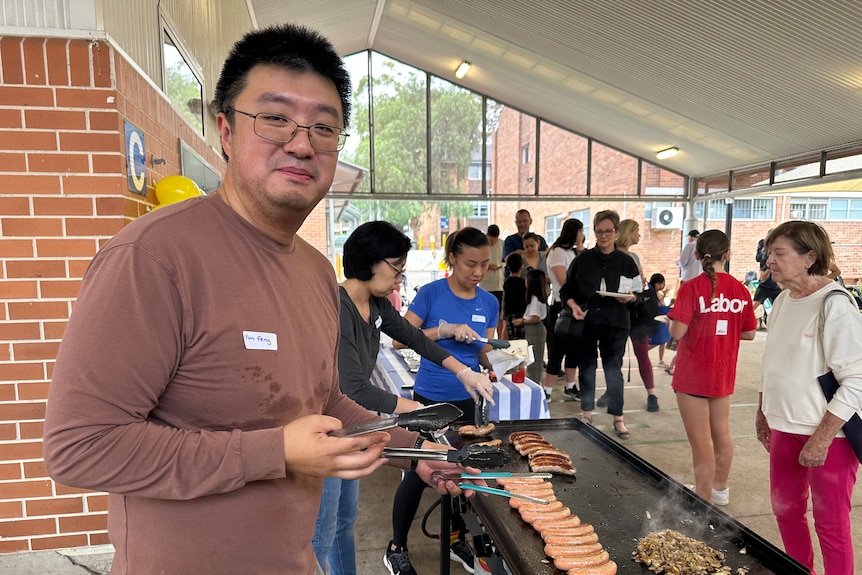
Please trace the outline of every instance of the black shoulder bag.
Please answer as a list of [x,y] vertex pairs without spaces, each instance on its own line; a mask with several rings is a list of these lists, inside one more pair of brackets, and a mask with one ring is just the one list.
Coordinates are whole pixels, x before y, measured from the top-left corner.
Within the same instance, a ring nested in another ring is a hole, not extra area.
[[[855,454],[861,463],[862,461],[862,420],[856,412],[843,426],[843,431]],[[827,402],[830,401],[838,389],[840,384],[831,370],[817,378]],[[824,349],[824,358],[825,356],[825,349],[823,346],[823,333],[825,325],[825,302],[833,295],[842,293],[853,299],[846,291],[833,290],[822,299],[819,317],[820,321],[819,330],[819,336],[821,349]]]
[[581,337],[583,334],[585,320],[574,319],[572,310],[569,306],[564,304],[557,317],[554,327],[554,334],[559,337]]

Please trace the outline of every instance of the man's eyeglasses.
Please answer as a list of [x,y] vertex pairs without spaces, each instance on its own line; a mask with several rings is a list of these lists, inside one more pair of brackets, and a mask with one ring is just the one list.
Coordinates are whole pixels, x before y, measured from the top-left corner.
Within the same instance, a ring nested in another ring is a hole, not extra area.
[[233,108],[228,108],[227,113],[232,111],[249,117],[254,120],[253,128],[256,135],[267,140],[280,143],[288,143],[293,140],[299,129],[306,129],[312,149],[325,152],[341,151],[349,134],[339,128],[323,124],[315,124],[311,126],[303,126],[291,119],[280,115],[263,112],[253,114]]
[[611,235],[615,233],[617,231],[614,229],[605,229],[601,230],[599,229],[594,230],[594,231],[597,236],[602,235]]
[[382,260],[387,263],[396,273],[395,279],[398,280],[398,279],[406,277],[406,271],[403,269],[399,268],[387,260]]

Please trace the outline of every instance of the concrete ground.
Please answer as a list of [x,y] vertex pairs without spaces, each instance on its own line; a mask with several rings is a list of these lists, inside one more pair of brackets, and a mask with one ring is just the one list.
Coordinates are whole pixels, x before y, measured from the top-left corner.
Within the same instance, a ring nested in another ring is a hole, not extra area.
[[[725,511],[781,549],[781,543],[769,504],[767,454],[755,438],[753,425],[760,371],[760,361],[766,337],[766,331],[759,331],[754,341],[741,343],[736,391],[732,399],[731,423],[736,449],[730,480],[731,502]],[[654,373],[661,410],[654,413],[645,412],[646,395],[632,356],[631,382],[626,385],[626,422],[632,436],[622,444],[681,483],[693,483],[690,452],[670,385],[670,376],[656,367]],[[360,517],[356,527],[358,575],[379,575],[387,573],[382,561],[385,547],[391,536],[391,499],[400,479],[400,470],[385,468],[361,483]],[[7,575],[66,575],[103,574],[109,572],[110,546],[101,548],[35,552],[0,555],[0,573]],[[420,526],[423,514],[435,500],[432,490],[427,490],[409,538],[412,564],[419,575],[439,572],[438,541],[424,536]],[[550,410],[554,418],[576,417],[580,414],[579,403],[563,401],[560,382],[552,395]],[[856,492],[854,499],[853,534],[858,566],[862,564],[862,519],[858,508],[862,505],[862,494]],[[598,429],[613,436],[611,416],[595,411],[594,422]],[[439,528],[439,515],[435,509],[428,521],[429,532],[435,533]],[[452,574],[461,573],[460,565],[452,563]],[[654,363],[658,363],[657,350],[650,352]],[[667,352],[665,361],[669,362],[674,352]],[[822,573],[822,567],[818,559],[818,571]]]

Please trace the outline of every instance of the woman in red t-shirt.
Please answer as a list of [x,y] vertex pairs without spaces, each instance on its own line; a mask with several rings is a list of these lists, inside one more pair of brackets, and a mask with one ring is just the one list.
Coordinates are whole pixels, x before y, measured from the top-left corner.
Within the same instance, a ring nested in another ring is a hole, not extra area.
[[677,295],[676,302],[669,316],[672,321],[669,328],[671,336],[678,340],[677,359],[672,384],[691,448],[695,475],[695,489],[698,495],[718,505],[727,505],[729,501],[727,482],[733,457],[733,445],[729,428],[730,396],[734,390],[739,343],[741,339],[752,340],[755,336],[757,324],[752,308],[751,296],[743,284],[723,270],[731,248],[729,238],[720,230],[708,230],[698,237],[695,249],[696,258],[701,261],[704,273],[682,284]]

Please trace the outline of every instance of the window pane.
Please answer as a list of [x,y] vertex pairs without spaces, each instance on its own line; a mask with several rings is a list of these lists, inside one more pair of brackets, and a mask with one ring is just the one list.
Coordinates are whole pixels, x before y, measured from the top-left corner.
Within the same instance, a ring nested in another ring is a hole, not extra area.
[[202,84],[197,78],[169,35],[167,30],[164,30],[164,43],[163,47],[165,78],[165,91],[173,106],[186,121],[195,128],[198,133],[203,133],[203,97]]
[[818,155],[775,163],[775,183],[779,183],[815,177],[819,175],[820,171],[820,157]]
[[467,171],[472,162],[476,161],[481,169],[482,119],[482,100],[477,94],[437,77],[432,77],[430,101],[431,130],[432,194],[465,194],[469,192],[481,195],[481,181],[471,190],[468,184]]
[[726,202],[723,200],[709,200],[709,208],[708,219],[715,219],[724,220],[726,217]]
[[588,140],[578,135],[543,121],[540,126],[541,133],[540,142],[540,160],[539,171],[541,196],[586,196],[587,164],[587,150]]
[[736,199],[733,204],[733,217],[741,219],[750,219],[752,216],[752,201],[749,199]]
[[562,217],[555,215],[553,216],[549,216],[545,218],[545,228],[546,232],[545,239],[549,246],[559,237],[559,235],[562,225]]
[[850,203],[849,215],[849,219],[856,220],[862,219],[862,200],[851,200]]
[[834,199],[830,201],[829,215],[830,213],[830,219],[836,219],[843,220],[848,218],[848,200],[844,199]]
[[826,173],[830,174],[853,170],[857,170],[862,169],[862,148],[856,147],[827,153],[826,169]]
[[821,202],[815,203],[811,202],[808,206],[806,219],[815,220],[822,220],[827,218],[827,210],[828,204],[824,202],[820,203]]
[[[638,159],[593,141],[592,146],[590,196],[597,196],[611,195],[620,196],[637,196]],[[613,169],[608,169],[608,166],[613,166]]]
[[[346,140],[345,146],[339,155],[339,160],[359,166],[370,172],[371,165],[370,154],[370,134],[369,93],[370,85],[368,79],[369,52],[364,51],[344,58],[345,65],[350,75],[353,95],[350,124],[346,127],[350,135]],[[366,194],[370,192],[371,186],[371,177],[369,172],[358,183],[349,181],[339,182],[334,182],[332,189],[338,191],[349,192],[354,191],[359,194]]]
[[769,165],[751,169],[732,173],[732,189],[737,190],[759,186],[764,186],[769,184]]
[[487,122],[491,154],[492,176],[489,193],[497,196],[534,195],[536,170],[533,154],[527,164],[522,164],[522,149],[533,144],[536,138],[536,121],[534,117],[522,113],[492,100],[488,99]]
[[752,200],[752,205],[751,216],[753,219],[768,220],[774,219],[773,211],[774,201],[772,198],[756,198]]
[[642,186],[642,195],[651,196],[673,196],[679,199],[684,198],[685,188],[685,178],[679,175],[648,162],[642,162],[641,180]]
[[426,180],[427,155],[426,142],[426,75],[421,71],[373,52],[372,60],[374,115],[374,183],[376,194],[424,195],[427,191]]

